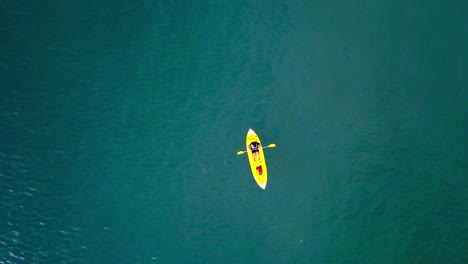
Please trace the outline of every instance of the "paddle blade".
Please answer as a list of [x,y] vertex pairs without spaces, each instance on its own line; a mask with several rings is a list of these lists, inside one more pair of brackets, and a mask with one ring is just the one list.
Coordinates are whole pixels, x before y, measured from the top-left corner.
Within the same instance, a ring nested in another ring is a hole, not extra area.
[[273,148],[276,147],[276,144],[272,144],[268,145],[269,148]]
[[244,154],[244,151],[239,151],[238,150],[237,155],[241,155]]

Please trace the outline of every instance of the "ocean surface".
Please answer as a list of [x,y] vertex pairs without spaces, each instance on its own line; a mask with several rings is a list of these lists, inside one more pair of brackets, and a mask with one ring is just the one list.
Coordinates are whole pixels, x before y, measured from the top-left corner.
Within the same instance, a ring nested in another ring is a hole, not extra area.
[[[0,263],[407,263],[468,263],[468,1],[393,1],[143,1],[4,1],[0,3]],[[264,150],[268,171],[268,186],[264,191],[255,184],[246,156],[236,156],[236,152],[244,149],[247,129],[254,129],[264,144],[276,143],[276,148]]]

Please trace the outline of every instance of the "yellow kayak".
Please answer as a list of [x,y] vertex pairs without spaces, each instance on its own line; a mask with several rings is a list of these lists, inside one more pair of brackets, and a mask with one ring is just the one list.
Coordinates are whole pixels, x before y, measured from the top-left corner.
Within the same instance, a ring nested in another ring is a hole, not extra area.
[[[263,146],[261,143],[260,139],[256,133],[250,128],[246,137],[246,147],[251,169],[254,178],[258,185],[263,189],[265,189],[267,184],[267,168],[263,150]],[[259,155],[260,159],[253,160],[253,157],[252,153],[249,149],[249,145],[255,141],[261,144],[261,146],[259,149]]]

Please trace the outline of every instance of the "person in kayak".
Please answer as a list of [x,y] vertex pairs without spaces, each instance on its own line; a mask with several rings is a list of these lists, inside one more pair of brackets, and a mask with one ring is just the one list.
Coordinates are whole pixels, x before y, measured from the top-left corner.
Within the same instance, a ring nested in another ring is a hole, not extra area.
[[253,141],[255,142],[251,142],[248,147],[250,148],[248,149],[252,152],[253,160],[256,161],[256,158],[257,156],[260,161],[259,150],[261,148],[261,144],[257,142]]

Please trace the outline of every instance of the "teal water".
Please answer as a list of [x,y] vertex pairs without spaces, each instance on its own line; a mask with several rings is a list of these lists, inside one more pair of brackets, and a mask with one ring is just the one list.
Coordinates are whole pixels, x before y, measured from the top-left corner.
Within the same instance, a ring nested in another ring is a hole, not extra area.
[[[468,263],[468,197],[467,116],[468,32],[465,1],[138,1],[53,1],[47,2],[1,1],[0,10],[0,263]],[[265,151],[269,174],[267,190],[261,190],[252,179],[246,156],[235,155],[244,148],[246,132],[253,127],[265,144],[276,143],[278,147]]]

